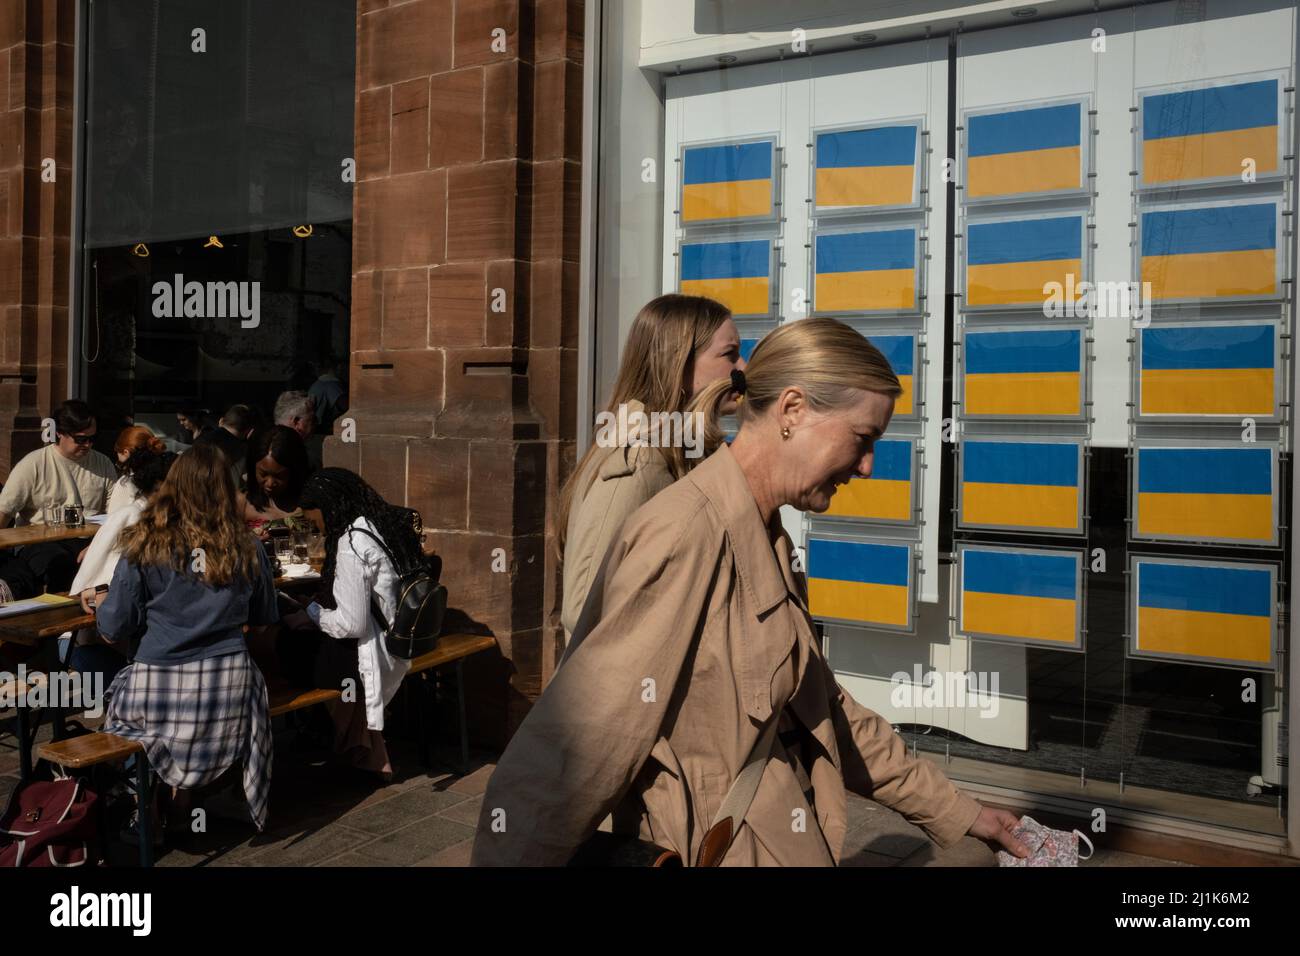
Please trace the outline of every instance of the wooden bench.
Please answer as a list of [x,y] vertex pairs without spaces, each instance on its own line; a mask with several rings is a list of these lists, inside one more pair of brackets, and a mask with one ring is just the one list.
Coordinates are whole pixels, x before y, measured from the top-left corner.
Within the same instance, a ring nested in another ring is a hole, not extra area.
[[[143,752],[142,744],[102,731],[42,744],[37,751],[37,758],[70,770],[88,769],[103,764],[118,763]],[[496,638],[486,635],[452,634],[440,636],[436,649],[412,660],[408,676],[422,675],[453,662],[457,669],[458,718],[462,760],[462,767],[468,764],[468,745],[462,671],[464,658],[496,646]],[[272,718],[342,698],[341,689],[301,689],[278,683],[268,683],[269,714]],[[140,850],[142,867],[152,866],[152,820],[149,814],[140,814]],[[146,760],[136,760],[137,779],[136,787],[142,805],[148,805],[151,788],[151,776]]]

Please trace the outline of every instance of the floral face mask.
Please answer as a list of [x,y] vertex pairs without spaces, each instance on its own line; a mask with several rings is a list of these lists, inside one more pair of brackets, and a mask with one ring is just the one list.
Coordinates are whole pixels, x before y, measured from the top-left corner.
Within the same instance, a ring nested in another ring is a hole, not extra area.
[[[1029,856],[1021,860],[1004,850],[996,854],[1000,866],[1017,867],[1046,867],[1077,866],[1080,859],[1089,859],[1093,853],[1093,847],[1089,839],[1077,829],[1069,832],[1051,829],[1026,816],[1022,817],[1012,834],[1031,851]],[[1087,844],[1088,855],[1080,858],[1079,851],[1080,840]]]

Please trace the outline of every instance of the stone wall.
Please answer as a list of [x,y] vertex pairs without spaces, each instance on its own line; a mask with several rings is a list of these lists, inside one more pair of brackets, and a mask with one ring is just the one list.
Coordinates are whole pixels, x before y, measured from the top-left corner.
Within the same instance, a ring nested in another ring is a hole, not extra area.
[[562,480],[572,467],[575,435],[583,7],[572,0],[359,0],[351,394],[357,441],[348,444],[338,434],[327,442],[327,462],[357,469],[388,498],[421,510],[433,547],[441,554],[452,603],[489,626],[499,639],[504,658],[470,667],[471,731],[485,743],[503,745],[552,671],[559,639],[560,588],[548,526]]
[[3,0],[0,4],[0,475],[7,475],[11,464],[40,444],[39,419],[67,396],[68,368],[71,210],[75,190],[72,176],[75,0]]

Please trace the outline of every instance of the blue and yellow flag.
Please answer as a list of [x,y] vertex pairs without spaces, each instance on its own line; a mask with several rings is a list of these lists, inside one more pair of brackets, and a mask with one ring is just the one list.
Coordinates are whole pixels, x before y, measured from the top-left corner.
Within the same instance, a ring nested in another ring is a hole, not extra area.
[[1136,531],[1139,536],[1226,540],[1271,544],[1275,536],[1273,454],[1270,447],[1226,447],[1202,448],[1146,446],[1137,448],[1137,476]]
[[1276,392],[1275,384],[1276,346],[1274,326],[1268,324],[1240,323],[1222,326],[1160,326],[1141,329],[1140,412],[1144,415],[1178,415],[1183,416],[1228,415],[1232,416],[1271,415],[1275,412]]
[[967,269],[965,299],[968,306],[1042,306],[1049,296],[1043,289],[1048,283],[1057,282],[1064,288],[1072,274],[1076,286],[1082,279],[1083,218],[1077,215],[967,224]]
[[854,478],[836,491],[825,515],[900,522],[913,521],[913,476],[914,444],[913,440],[877,440],[874,445],[873,465],[870,478]]
[[1141,280],[1149,282],[1152,301],[1276,296],[1278,291],[1277,270],[1277,206],[1274,201],[1236,205],[1219,205],[1142,213],[1141,258]]
[[1082,186],[1081,104],[1076,102],[971,116],[967,117],[968,159],[966,191],[968,198],[1021,195],[1075,189]]
[[917,230],[906,228],[858,232],[821,234],[815,238],[814,265],[814,304],[817,313],[895,310],[915,310],[917,301],[916,258]]
[[815,203],[818,209],[853,207],[872,207],[911,204],[915,198],[916,166],[918,129],[915,124],[818,133],[816,137]]
[[1079,608],[1080,568],[1078,556],[1070,554],[986,549],[966,546],[961,553],[961,632],[1073,645],[1079,642]]
[[902,393],[896,400],[894,413],[896,417],[913,415],[915,411],[914,394],[915,374],[916,337],[913,333],[901,335],[870,335],[869,339],[883,354],[898,378],[902,387]]
[[909,628],[911,621],[912,549],[910,545],[892,545],[819,539],[810,537],[808,541],[809,609],[813,616],[893,627]]
[[1250,665],[1268,666],[1272,662],[1273,631],[1272,612],[1275,605],[1275,585],[1272,571],[1260,565],[1226,566],[1164,561],[1146,557],[1135,561],[1137,604],[1135,645],[1138,653]]
[[1279,167],[1278,144],[1278,81],[1270,80],[1227,84],[1183,91],[1144,94],[1142,98],[1142,184],[1165,184],[1219,178],[1237,179],[1243,173],[1243,160],[1254,159],[1256,174],[1276,172]]
[[773,211],[773,144],[769,141],[747,143],[688,147],[684,151],[681,219],[684,224],[696,224],[730,219],[769,216]]
[[1074,442],[1024,442],[964,439],[961,443],[961,520],[963,524],[1074,532],[1080,525],[1080,446]]
[[715,299],[728,307],[734,315],[768,315],[771,310],[771,283],[772,250],[770,240],[762,240],[684,243],[681,247],[681,292]]
[[1080,416],[1082,409],[1082,333],[1074,328],[1014,331],[967,331],[964,338],[964,377],[963,414],[973,416]]

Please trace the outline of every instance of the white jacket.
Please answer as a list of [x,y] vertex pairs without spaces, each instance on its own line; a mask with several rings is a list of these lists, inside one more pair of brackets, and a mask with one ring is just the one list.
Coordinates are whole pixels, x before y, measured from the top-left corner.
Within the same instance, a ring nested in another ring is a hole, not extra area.
[[[320,609],[319,626],[325,634],[338,639],[356,639],[358,643],[358,667],[364,690],[368,729],[383,731],[384,708],[393,697],[410,668],[410,662],[392,657],[388,652],[378,625],[370,611],[371,594],[376,595],[385,618],[391,622],[396,612],[397,577],[393,565],[373,538],[366,534],[343,532],[337,546],[333,591],[336,609]],[[374,534],[379,532],[363,517],[359,517],[350,528],[363,528]]]
[[109,584],[121,555],[118,545],[118,539],[122,531],[139,520],[147,503],[147,499],[137,495],[134,499],[121,503],[117,509],[112,511],[91,540],[86,554],[69,589],[71,595],[76,598],[83,589]]

